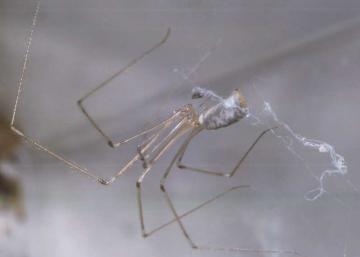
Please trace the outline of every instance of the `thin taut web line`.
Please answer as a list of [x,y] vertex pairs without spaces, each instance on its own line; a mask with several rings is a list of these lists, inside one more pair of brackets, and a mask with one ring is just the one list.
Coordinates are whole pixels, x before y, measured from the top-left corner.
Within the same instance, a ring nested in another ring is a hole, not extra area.
[[26,47],[26,53],[25,51],[23,66],[22,66],[20,78],[18,82],[18,89],[15,103],[12,115],[11,123],[10,126],[12,127],[14,126],[17,109],[19,101],[23,88],[23,83],[25,72],[27,68],[27,64],[29,59],[31,46],[32,42],[33,34],[35,30],[36,25],[39,11],[40,7],[40,1],[38,1],[36,5],[36,8],[33,17],[31,29],[27,40]]

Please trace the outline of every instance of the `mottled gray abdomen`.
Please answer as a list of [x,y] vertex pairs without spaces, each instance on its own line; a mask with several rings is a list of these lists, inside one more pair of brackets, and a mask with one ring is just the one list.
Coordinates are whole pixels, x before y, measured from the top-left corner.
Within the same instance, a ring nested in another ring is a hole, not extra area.
[[225,103],[219,103],[204,113],[200,115],[199,119],[200,123],[204,126],[205,129],[209,130],[213,130],[228,126],[238,121],[246,116],[247,114],[246,110],[243,109],[237,106],[227,106],[223,104]]

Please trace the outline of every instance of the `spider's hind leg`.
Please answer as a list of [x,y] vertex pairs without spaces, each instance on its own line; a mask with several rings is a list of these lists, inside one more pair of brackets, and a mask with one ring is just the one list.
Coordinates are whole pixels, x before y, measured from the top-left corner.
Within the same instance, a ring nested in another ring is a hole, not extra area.
[[137,152],[139,156],[139,160],[143,162],[143,166],[142,164],[144,170],[148,169],[149,165],[148,161],[147,159],[148,155],[146,152],[147,148],[155,142],[159,136],[159,133],[158,133],[150,136],[149,139],[146,140],[141,144],[137,146]]
[[[296,256],[303,257],[297,252],[292,250],[276,249],[263,249],[239,248],[235,247],[231,248],[226,247],[206,246],[201,246],[195,243],[185,227],[182,219],[185,215],[184,214],[180,215],[176,209],[170,196],[166,188],[166,182],[171,171],[173,166],[176,162],[184,153],[187,147],[191,141],[201,130],[194,129],[188,137],[183,143],[166,170],[161,180],[160,184],[160,188],[164,195],[167,203],[173,214],[175,222],[178,224],[183,234],[190,245],[193,249],[200,250],[220,251],[229,252],[250,253],[254,254],[269,255],[275,254],[283,256]],[[267,131],[266,130],[258,137],[248,151],[249,152],[256,143]],[[231,191],[234,189],[241,188],[242,186],[236,187],[229,190],[210,201],[218,199],[226,193]],[[204,206],[205,204],[195,208],[193,210],[196,210]],[[192,210],[188,213],[191,214]]]
[[210,170],[193,167],[183,164],[182,165],[182,160],[187,149],[188,145],[189,144],[186,145],[184,150],[180,155],[178,158],[176,163],[178,168],[180,169],[192,171],[210,175],[226,177],[232,177],[239,169],[241,165],[245,160],[250,153],[254,148],[255,146],[265,134],[277,128],[278,127],[274,127],[265,130],[258,136],[237,163],[233,169],[229,172],[224,173],[222,172],[214,171],[210,171]]

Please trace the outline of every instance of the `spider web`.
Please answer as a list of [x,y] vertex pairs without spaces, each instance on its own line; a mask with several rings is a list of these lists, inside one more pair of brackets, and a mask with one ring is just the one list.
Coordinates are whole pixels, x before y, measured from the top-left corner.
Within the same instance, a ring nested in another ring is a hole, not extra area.
[[[276,129],[271,129],[271,132],[276,138],[295,158],[301,162],[305,172],[315,179],[317,184],[315,188],[305,191],[303,196],[306,201],[313,202],[320,200],[324,195],[328,195],[332,196],[334,200],[340,203],[345,212],[345,216],[350,220],[351,212],[351,207],[340,199],[332,194],[332,192],[327,190],[327,179],[330,177],[337,177],[342,179],[354,192],[359,193],[360,189],[347,178],[349,171],[347,162],[345,156],[338,152],[333,144],[324,141],[320,139],[309,138],[300,134],[288,124],[282,120],[272,107],[271,103],[265,99],[254,83],[249,86],[254,90],[256,95],[260,99],[261,106],[260,110],[256,110],[258,106],[249,106],[249,111],[248,115],[245,119],[251,126],[263,128],[272,128],[276,127]],[[203,58],[190,69],[175,69],[172,71],[181,76],[182,80],[187,82],[195,88],[197,87],[194,77],[202,64],[204,64],[222,42],[220,37],[214,46],[205,53]],[[300,153],[300,149],[306,153],[319,153],[327,158],[324,165],[330,167],[324,170],[314,170],[309,163],[306,157]],[[345,239],[343,247],[343,257],[348,256],[348,246],[349,242]],[[204,89],[210,95],[214,98],[224,99],[212,90]]]
[[[276,136],[291,153],[293,155],[302,162],[306,171],[310,173],[312,177],[318,181],[318,187],[315,188],[305,193],[304,198],[309,201],[314,201],[320,198],[323,194],[328,193],[326,189],[326,179],[330,176],[342,176],[345,181],[351,186],[354,191],[359,192],[359,189],[349,180],[344,177],[348,172],[348,167],[345,158],[335,150],[334,146],[322,140],[308,138],[298,133],[286,123],[280,119],[279,119],[277,114],[273,109],[270,103],[265,100],[255,85],[252,85],[258,95],[262,100],[263,107],[261,111],[257,113],[252,111],[251,106],[246,120],[251,123],[251,125],[258,127],[260,126],[268,128],[277,127],[277,129],[272,129],[271,131],[274,136]],[[297,144],[305,148],[309,151],[317,151],[320,153],[328,155],[328,158],[331,169],[327,169],[321,172],[320,176],[317,176],[313,170],[310,167],[306,160],[297,150],[297,145]],[[195,87],[196,83],[192,77],[196,74],[196,72],[207,60],[221,43],[222,39],[219,37],[214,46],[204,53],[202,58],[194,65],[189,69],[184,69],[174,68],[173,72],[179,74],[183,80],[188,82]],[[217,95],[214,91],[204,89],[210,95],[222,100],[222,97]],[[283,131],[279,132],[280,128]]]
[[[335,151],[335,147],[328,143],[317,139],[311,139],[303,136],[297,133],[287,124],[278,118],[278,116],[272,108],[270,103],[264,100],[264,105],[262,113],[258,114],[254,114],[250,112],[248,118],[253,119],[252,125],[256,126],[263,125],[269,127],[269,123],[268,119],[270,119],[272,124],[275,123],[278,128],[282,128],[286,131],[288,135],[284,135],[276,129],[271,130],[271,131],[295,157],[302,161],[307,171],[318,181],[319,185],[318,187],[311,190],[304,195],[305,199],[311,201],[315,201],[325,193],[327,193],[325,186],[325,181],[327,177],[335,175],[345,176],[348,172],[348,168],[344,157]],[[330,164],[333,168],[322,171],[320,176],[316,176],[308,164],[303,156],[299,154],[296,150],[295,142],[310,150],[314,150],[329,156]],[[353,187],[354,190],[359,191],[349,180],[345,180]],[[265,118],[260,118],[262,116]]]

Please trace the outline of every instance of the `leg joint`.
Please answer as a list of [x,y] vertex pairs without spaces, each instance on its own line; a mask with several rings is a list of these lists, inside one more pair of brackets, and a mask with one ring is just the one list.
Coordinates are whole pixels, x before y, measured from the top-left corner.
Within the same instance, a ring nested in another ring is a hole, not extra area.
[[177,167],[180,169],[186,169],[186,166],[182,164],[179,162],[178,164],[177,162]]
[[160,185],[160,190],[163,192],[167,191],[165,189],[165,187],[163,183],[162,182]]
[[102,178],[98,178],[98,182],[101,184],[106,186],[112,184],[114,182],[115,178],[114,177],[108,180]]
[[10,127],[12,131],[18,135],[19,136],[24,137],[25,135],[13,125],[10,126]]

